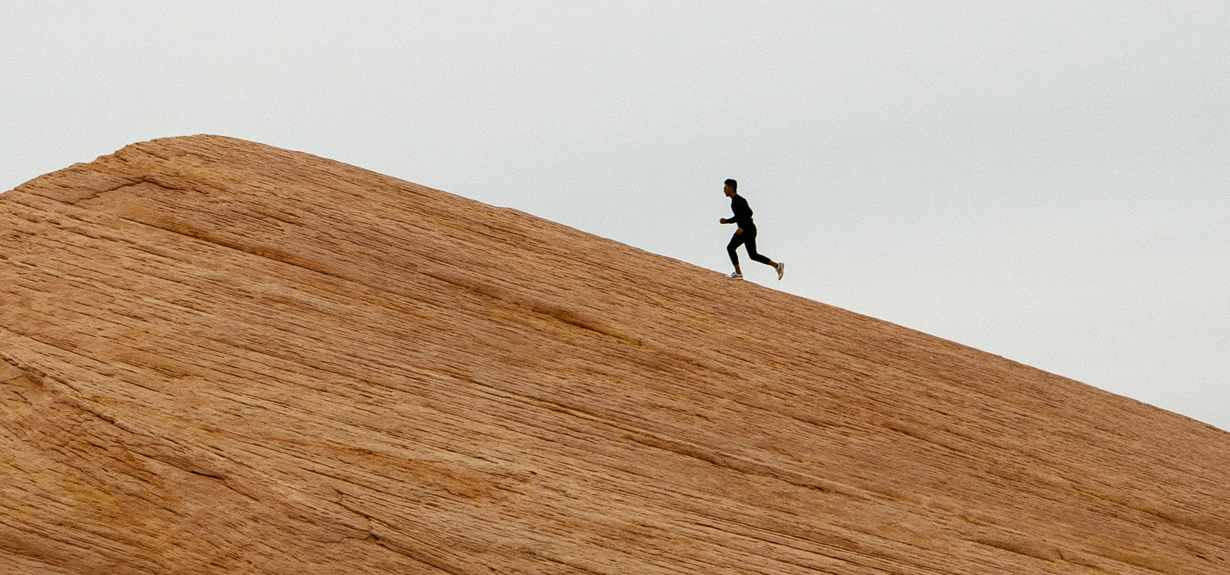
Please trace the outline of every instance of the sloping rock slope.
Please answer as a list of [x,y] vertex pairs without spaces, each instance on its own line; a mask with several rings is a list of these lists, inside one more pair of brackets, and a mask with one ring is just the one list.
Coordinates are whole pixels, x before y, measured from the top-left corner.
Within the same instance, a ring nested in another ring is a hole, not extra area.
[[313,156],[219,136],[155,140],[36,179],[0,197],[0,573],[264,573],[909,574],[1230,574],[1230,436],[1212,427],[951,342],[768,289],[545,221]]

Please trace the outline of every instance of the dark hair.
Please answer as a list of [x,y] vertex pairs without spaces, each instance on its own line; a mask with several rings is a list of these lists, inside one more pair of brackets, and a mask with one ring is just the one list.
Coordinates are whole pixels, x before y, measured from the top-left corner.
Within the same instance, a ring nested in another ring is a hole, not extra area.
[[725,181],[725,185],[730,186],[732,190],[737,192],[737,181],[733,179],[726,179]]

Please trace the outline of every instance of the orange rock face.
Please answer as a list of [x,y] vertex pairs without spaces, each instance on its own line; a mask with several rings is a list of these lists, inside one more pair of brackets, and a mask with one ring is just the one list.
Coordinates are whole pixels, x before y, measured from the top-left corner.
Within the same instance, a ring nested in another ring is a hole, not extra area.
[[489,206],[321,158],[227,138],[202,136],[151,141],[35,179],[0,198],[0,573],[270,573],[901,574],[1230,574],[1230,435],[1197,422],[941,339],[764,288],[507,209]]

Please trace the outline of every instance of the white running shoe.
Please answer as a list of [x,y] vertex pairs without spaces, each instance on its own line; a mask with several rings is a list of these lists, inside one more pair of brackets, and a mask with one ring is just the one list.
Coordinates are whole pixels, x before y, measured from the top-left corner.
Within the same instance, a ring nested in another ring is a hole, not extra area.
[[733,272],[729,277],[735,279],[743,279],[743,275],[741,273],[737,272]]
[[778,262],[776,269],[779,281],[781,280],[784,274],[784,262]]

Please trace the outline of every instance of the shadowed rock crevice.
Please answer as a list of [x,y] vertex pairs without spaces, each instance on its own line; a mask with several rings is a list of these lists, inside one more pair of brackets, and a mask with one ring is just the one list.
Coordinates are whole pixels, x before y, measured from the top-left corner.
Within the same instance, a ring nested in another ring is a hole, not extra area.
[[38,178],[0,196],[0,573],[484,573],[1031,574],[1219,574],[1230,572],[1230,435],[1203,424],[995,356],[864,316],[756,286],[509,209],[498,208],[310,155],[212,135],[150,141]]

